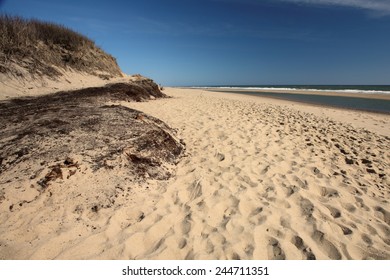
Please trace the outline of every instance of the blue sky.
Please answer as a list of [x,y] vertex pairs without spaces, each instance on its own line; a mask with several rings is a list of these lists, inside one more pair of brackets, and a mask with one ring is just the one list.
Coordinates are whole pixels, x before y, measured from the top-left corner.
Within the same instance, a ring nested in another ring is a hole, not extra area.
[[116,57],[121,69],[128,74],[140,73],[164,85],[241,85],[276,84],[390,84],[390,0],[142,0],[137,1],[111,0],[107,1],[85,0],[0,0],[0,8],[1,12],[63,24],[88,36],[106,51]]

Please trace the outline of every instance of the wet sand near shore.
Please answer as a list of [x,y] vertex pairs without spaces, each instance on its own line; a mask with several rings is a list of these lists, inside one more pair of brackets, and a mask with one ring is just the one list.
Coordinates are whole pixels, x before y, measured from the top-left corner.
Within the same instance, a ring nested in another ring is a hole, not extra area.
[[340,96],[349,97],[364,98],[371,99],[390,100],[390,94],[378,94],[374,93],[372,94],[364,93],[342,92],[323,91],[319,90],[314,91],[308,90],[291,90],[285,89],[281,90],[275,89],[244,89],[236,88],[232,89],[226,88],[221,89],[215,88],[203,88],[206,90],[222,92],[239,92],[237,91],[246,92],[272,92],[276,93],[297,94],[317,95],[328,96]]

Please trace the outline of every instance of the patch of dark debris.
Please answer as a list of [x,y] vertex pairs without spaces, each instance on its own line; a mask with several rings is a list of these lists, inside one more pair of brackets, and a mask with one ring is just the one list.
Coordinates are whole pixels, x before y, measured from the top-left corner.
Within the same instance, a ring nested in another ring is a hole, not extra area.
[[58,164],[51,166],[50,165],[49,171],[43,178],[38,181],[37,182],[38,185],[44,190],[48,187],[51,181],[56,181],[54,180],[59,179],[63,180],[64,178],[64,172],[62,171],[64,168],[68,169],[68,175],[65,177],[68,179],[76,173],[76,172],[79,168],[79,164],[73,160],[74,159],[68,157],[65,160],[62,164]]
[[173,130],[160,120],[120,105],[105,105],[109,102],[132,101],[144,101],[152,99],[166,97],[159,89],[155,83],[148,79],[141,79],[135,82],[113,84],[98,88],[91,88],[36,97],[9,100],[0,102],[0,117],[2,121],[0,137],[0,174],[8,171],[19,165],[31,162],[45,162],[44,168],[49,171],[36,177],[42,170],[23,170],[27,177],[36,178],[36,183],[44,189],[48,187],[51,181],[58,179],[64,180],[63,168],[73,168],[71,172],[67,172],[68,176],[74,175],[79,165],[68,155],[77,155],[95,171],[104,168],[109,169],[120,168],[124,169],[135,179],[151,178],[156,179],[168,179],[171,175],[166,166],[175,164],[184,149],[183,145],[172,136]]

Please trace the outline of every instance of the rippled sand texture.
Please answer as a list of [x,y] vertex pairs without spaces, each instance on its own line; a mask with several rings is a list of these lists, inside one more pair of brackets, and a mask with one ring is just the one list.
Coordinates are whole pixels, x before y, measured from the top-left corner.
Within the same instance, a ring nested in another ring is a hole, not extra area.
[[[183,159],[178,168],[177,177],[168,187],[156,204],[155,209],[135,228],[125,229],[130,235],[124,240],[127,250],[126,257],[140,259],[353,259],[390,259],[390,208],[389,204],[390,188],[389,170],[390,154],[390,139],[346,123],[341,123],[323,114],[311,114],[286,105],[278,105],[278,101],[264,102],[260,99],[224,95],[192,90],[170,89],[168,93],[175,98],[151,103],[130,104],[130,107],[138,109],[161,119],[177,129],[187,145],[188,157]],[[389,129],[389,118],[378,116],[380,123],[385,121]],[[366,113],[356,113],[357,117]]]

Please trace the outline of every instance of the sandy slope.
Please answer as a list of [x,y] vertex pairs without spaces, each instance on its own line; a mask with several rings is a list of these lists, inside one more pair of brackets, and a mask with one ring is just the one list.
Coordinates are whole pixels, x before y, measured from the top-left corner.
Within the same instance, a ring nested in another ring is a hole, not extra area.
[[59,69],[58,71],[62,73],[62,76],[52,79],[46,77],[40,78],[32,77],[27,74],[21,78],[11,76],[0,73],[0,100],[20,97],[29,96],[34,96],[52,93],[59,91],[66,91],[80,89],[90,87],[97,87],[106,85],[107,83],[122,82],[127,82],[132,79],[136,79],[136,76],[129,76],[125,74],[122,74],[123,77],[119,77],[108,79],[103,79],[95,75],[91,75],[86,73],[82,73],[69,70],[67,71],[63,71]]
[[[168,89],[165,93],[173,98],[141,103],[120,103],[158,118],[177,130],[177,136],[186,143],[186,155],[177,166],[176,177],[168,181],[129,182],[114,170],[102,170],[90,177],[91,172],[82,166],[85,174],[79,173],[64,185],[58,184],[53,190],[57,194],[46,204],[41,201],[28,205],[16,216],[3,217],[0,245],[0,258],[119,259],[374,259],[390,259],[390,180],[388,172],[390,161],[389,116],[308,106],[277,100],[230,94],[205,92],[201,90]],[[103,194],[122,189],[117,198],[118,206],[96,211],[87,204],[74,209],[67,203],[80,200],[71,188],[76,182],[84,186],[81,192],[88,192],[89,186],[96,192]],[[32,188],[24,196],[34,196]],[[10,228],[4,230],[5,222]]]

